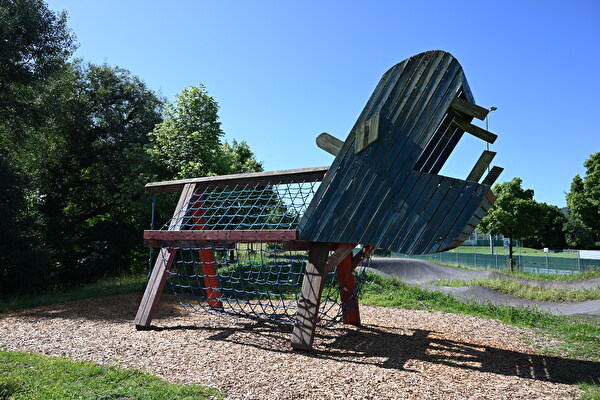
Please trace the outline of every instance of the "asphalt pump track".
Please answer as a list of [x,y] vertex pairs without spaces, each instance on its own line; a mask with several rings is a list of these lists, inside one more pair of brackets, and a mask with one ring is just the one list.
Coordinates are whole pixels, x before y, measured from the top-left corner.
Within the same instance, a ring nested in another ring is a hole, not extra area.
[[372,258],[370,268],[377,273],[390,276],[408,284],[417,286],[424,290],[441,292],[449,294],[461,301],[471,301],[482,304],[487,304],[526,307],[556,315],[583,315],[600,316],[600,300],[593,300],[577,302],[554,302],[529,300],[501,293],[497,291],[476,285],[457,287],[452,287],[430,284],[440,280],[459,280],[468,282],[479,279],[506,279],[529,285],[547,289],[571,290],[594,289],[600,288],[600,278],[568,281],[555,281],[537,280],[514,277],[492,271],[471,270],[448,267],[421,260],[396,258]]

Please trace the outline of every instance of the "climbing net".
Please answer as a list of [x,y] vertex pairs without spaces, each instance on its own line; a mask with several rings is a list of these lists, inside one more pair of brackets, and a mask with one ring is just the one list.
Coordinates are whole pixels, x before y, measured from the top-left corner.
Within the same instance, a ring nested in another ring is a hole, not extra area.
[[[159,262],[169,263],[168,274],[168,283],[181,304],[188,312],[203,312],[244,316],[286,323],[293,323],[298,305],[308,251],[297,248],[283,240],[259,240],[247,241],[235,234],[249,231],[260,232],[266,239],[271,232],[294,232],[320,182],[300,182],[294,183],[198,189],[189,199],[159,231],[215,231],[224,232],[235,239],[221,240],[184,240],[160,246],[161,250],[157,255]],[[326,277],[320,304],[319,319],[322,325],[338,322],[349,312],[348,305],[340,301],[340,288],[347,288],[346,280],[354,278],[356,283],[350,296],[356,296],[366,276],[363,271],[350,278],[351,270],[345,277],[335,269]]]

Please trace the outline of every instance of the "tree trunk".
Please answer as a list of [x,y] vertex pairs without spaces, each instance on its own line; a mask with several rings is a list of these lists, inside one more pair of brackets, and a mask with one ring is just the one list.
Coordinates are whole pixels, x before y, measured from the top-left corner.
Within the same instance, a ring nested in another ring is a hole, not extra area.
[[514,272],[514,268],[513,251],[513,245],[512,238],[509,238],[509,259],[510,271],[513,272]]

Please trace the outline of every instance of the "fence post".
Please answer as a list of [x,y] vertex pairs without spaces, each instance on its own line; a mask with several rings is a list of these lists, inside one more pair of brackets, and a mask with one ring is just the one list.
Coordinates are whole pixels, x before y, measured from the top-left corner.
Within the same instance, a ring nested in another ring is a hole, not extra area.
[[549,265],[548,252],[546,252],[546,271],[548,275],[549,273]]
[[581,274],[582,271],[581,266],[581,262],[580,253],[581,252],[577,251],[577,261],[578,269]]

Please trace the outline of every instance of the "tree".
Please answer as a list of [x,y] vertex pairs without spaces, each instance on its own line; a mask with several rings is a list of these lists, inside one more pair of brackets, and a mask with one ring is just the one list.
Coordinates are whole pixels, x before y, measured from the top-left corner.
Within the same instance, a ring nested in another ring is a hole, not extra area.
[[44,119],[44,104],[37,101],[37,92],[57,74],[64,70],[68,60],[75,49],[74,37],[66,25],[66,13],[55,13],[49,10],[42,0],[0,0],[0,129],[4,126],[4,134],[8,133],[10,137],[1,144],[19,141],[17,140],[29,131],[23,128]]
[[565,215],[558,207],[546,204],[547,203],[537,203],[539,218],[537,232],[527,241],[528,245],[539,248],[544,247],[556,249],[563,249],[566,245],[565,233],[564,229],[567,219]]
[[502,234],[509,239],[509,258],[511,271],[514,271],[513,248],[513,240],[521,240],[533,237],[539,230],[540,222],[540,209],[537,204],[533,199],[534,191],[530,189],[523,189],[521,186],[523,181],[519,178],[514,178],[510,181],[495,185],[493,190],[497,198],[494,204],[480,223],[479,228],[483,233],[488,233],[493,235]]
[[583,179],[578,175],[575,176],[571,185],[571,190],[567,195],[567,204],[569,212],[573,219],[578,221],[572,221],[573,224],[579,224],[594,234],[593,240],[596,246],[600,246],[600,152],[590,155],[589,159],[585,161],[586,173]]
[[167,105],[164,112],[164,121],[157,125],[150,135],[152,142],[149,152],[153,157],[165,166],[174,178],[187,178],[245,172],[259,171],[263,168],[257,161],[246,143],[234,141],[232,145],[221,141],[224,134],[218,121],[218,104],[207,92],[205,86],[201,85],[197,87],[186,87],[176,97],[175,101]]
[[141,234],[149,219],[148,203],[142,189],[145,183],[156,178],[152,173],[154,168],[145,148],[149,141],[147,135],[161,119],[162,100],[139,79],[123,69],[105,66],[75,64],[56,89],[56,112],[36,137],[44,145],[41,152],[32,152],[38,168],[32,171],[36,190],[40,193],[38,207],[43,223],[43,235],[52,253],[52,259],[59,268],[58,280],[63,283],[87,280],[108,273],[128,271],[137,257]]

